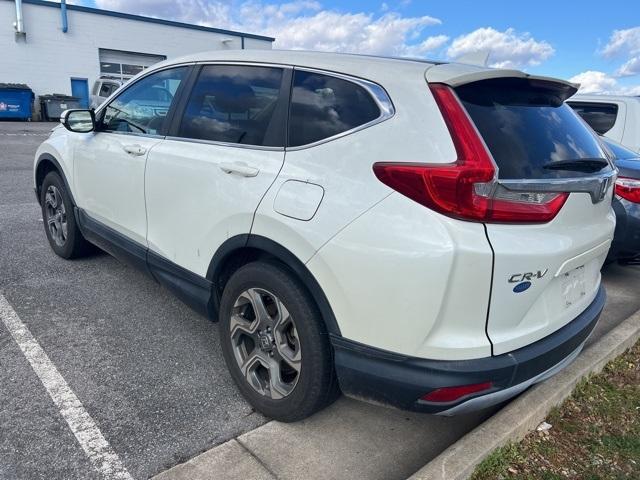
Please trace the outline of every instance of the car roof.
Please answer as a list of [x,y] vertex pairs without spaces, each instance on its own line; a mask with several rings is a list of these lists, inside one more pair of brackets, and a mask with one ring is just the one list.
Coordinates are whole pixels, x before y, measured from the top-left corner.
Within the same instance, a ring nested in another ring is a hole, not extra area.
[[636,158],[632,158],[628,159],[621,159],[615,160],[615,164],[618,169],[619,173],[619,177],[623,177],[636,179],[640,179],[640,159]]
[[614,162],[619,171],[619,175],[622,176],[636,179],[640,179],[640,159],[639,155],[616,141],[601,135],[600,138],[614,156]]
[[182,63],[215,62],[242,62],[266,64],[288,65],[328,71],[369,79],[375,81],[381,80],[389,76],[389,71],[400,77],[407,76],[424,75],[425,70],[442,62],[413,59],[354,54],[289,50],[253,49],[244,50],[220,50],[196,53],[169,60],[156,64],[144,72]]
[[598,134],[599,138],[608,146],[610,147],[619,149],[629,156],[637,156],[637,154],[630,149],[626,147],[621,143],[615,140],[604,135]]
[[288,65],[334,72],[368,79],[374,81],[402,80],[408,78],[424,77],[430,82],[443,82],[455,87],[462,84],[488,78],[505,77],[518,77],[553,81],[565,84],[575,90],[577,86],[566,81],[554,78],[534,76],[518,70],[499,69],[476,65],[411,58],[389,57],[372,55],[294,50],[247,49],[245,50],[220,50],[196,53],[156,64],[145,72],[180,64],[214,62],[242,62],[264,64]]
[[163,63],[167,64],[196,62],[231,61],[266,63],[271,63],[331,69],[332,67],[339,68],[345,65],[378,65],[388,67],[392,65],[407,64],[412,65],[423,70],[427,67],[443,63],[442,62],[418,59],[358,54],[293,50],[259,49],[247,49],[243,50],[216,50],[191,54]]

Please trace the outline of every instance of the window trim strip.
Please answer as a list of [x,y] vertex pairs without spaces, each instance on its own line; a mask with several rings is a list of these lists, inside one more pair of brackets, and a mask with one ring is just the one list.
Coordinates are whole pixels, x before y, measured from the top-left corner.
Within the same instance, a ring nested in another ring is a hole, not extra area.
[[267,146],[244,144],[233,143],[191,138],[175,136],[165,136],[164,139],[167,140],[194,143],[211,145],[215,146],[230,147],[266,151],[279,151],[281,152],[285,150],[285,148],[281,146],[277,147],[271,146]]

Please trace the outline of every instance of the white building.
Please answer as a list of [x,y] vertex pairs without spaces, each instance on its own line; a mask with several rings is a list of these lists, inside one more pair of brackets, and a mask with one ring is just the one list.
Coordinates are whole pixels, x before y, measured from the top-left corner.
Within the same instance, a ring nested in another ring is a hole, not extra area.
[[269,37],[115,12],[40,0],[0,0],[0,83],[26,83],[38,95],[58,93],[80,97],[83,104],[88,105],[90,89],[98,77],[126,79],[158,61],[200,51],[221,49],[271,49],[274,39]]

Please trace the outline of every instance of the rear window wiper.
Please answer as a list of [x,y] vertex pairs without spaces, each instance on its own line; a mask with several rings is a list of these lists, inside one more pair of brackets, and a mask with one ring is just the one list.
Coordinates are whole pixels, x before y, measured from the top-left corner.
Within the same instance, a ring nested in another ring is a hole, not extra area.
[[576,171],[588,173],[595,173],[610,165],[607,160],[600,158],[584,158],[586,159],[565,160],[555,161],[544,164],[543,168],[551,170],[559,170]]

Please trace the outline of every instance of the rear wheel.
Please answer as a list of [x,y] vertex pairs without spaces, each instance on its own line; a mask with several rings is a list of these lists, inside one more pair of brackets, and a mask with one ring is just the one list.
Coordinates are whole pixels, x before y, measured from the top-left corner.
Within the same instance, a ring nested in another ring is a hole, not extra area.
[[338,394],[330,346],[323,321],[315,305],[298,281],[284,267],[274,263],[254,262],[240,268],[228,281],[222,297],[220,311],[220,335],[224,357],[232,375],[240,390],[254,408],[269,417],[286,422],[300,420],[316,412],[334,400]]
[[45,176],[41,189],[41,196],[42,216],[47,237],[51,247],[55,253],[61,257],[68,259],[76,258],[84,255],[90,251],[90,244],[85,240],[76,224],[72,203],[60,175],[56,172],[50,172]]

